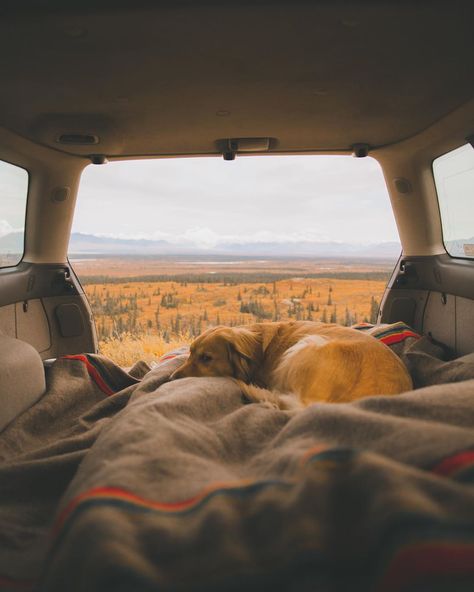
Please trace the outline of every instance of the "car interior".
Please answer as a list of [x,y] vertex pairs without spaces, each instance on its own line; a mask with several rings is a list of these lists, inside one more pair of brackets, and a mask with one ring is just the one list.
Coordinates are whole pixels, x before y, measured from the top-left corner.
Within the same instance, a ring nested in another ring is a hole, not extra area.
[[[69,3],[46,1],[5,3],[0,8],[1,91],[0,96],[0,161],[24,175],[24,244],[17,260],[6,260],[0,269],[0,430],[7,428],[41,399],[46,388],[47,367],[60,357],[99,352],[91,307],[68,259],[68,246],[78,189],[85,166],[105,166],[114,160],[207,156],[229,160],[251,154],[263,158],[269,154],[352,154],[354,158],[374,157],[382,167],[403,251],[386,289],[377,318],[380,324],[402,323],[443,347],[451,361],[474,353],[474,208],[472,204],[474,148],[473,6],[472,2],[270,1],[114,1]],[[60,589],[61,575],[45,584],[45,589]],[[98,200],[97,215],[107,217],[107,209]],[[464,225],[460,235],[451,230],[458,219]]]

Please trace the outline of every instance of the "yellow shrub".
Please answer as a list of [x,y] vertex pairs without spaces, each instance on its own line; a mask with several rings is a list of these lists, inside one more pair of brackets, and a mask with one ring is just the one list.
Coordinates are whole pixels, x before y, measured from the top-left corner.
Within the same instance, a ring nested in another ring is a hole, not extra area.
[[167,342],[160,336],[151,334],[145,334],[139,337],[128,334],[123,334],[118,338],[109,338],[99,342],[99,350],[101,354],[113,360],[117,365],[126,367],[132,365],[140,359],[148,363],[155,361],[165,353],[172,350],[189,344],[191,340],[188,336],[182,335],[177,339]]

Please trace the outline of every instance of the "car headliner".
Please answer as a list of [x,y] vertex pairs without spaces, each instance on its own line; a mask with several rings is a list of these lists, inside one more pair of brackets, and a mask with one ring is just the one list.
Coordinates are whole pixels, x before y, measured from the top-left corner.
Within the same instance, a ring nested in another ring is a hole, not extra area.
[[[346,151],[355,143],[365,143],[377,148],[414,136],[473,97],[472,57],[474,53],[473,2],[274,2],[221,2],[135,2],[132,8],[124,2],[37,3],[17,2],[14,7],[1,7],[0,28],[1,78],[0,125],[36,142],[77,154],[103,153],[113,155],[218,153],[221,139],[236,137],[270,137],[273,152]],[[100,139],[96,146],[63,145],[58,142],[60,134],[93,134]]]

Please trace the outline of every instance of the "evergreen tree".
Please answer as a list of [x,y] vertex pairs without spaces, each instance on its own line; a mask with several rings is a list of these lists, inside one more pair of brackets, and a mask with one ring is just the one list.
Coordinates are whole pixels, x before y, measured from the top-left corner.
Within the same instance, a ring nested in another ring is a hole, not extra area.
[[274,298],[273,303],[273,314],[272,321],[276,321],[280,320],[280,316],[277,302],[276,298]]
[[370,323],[375,324],[377,321],[378,315],[379,305],[376,299],[372,295],[371,299],[370,312]]
[[353,323],[351,314],[347,306],[346,305],[345,314],[345,318],[344,325],[347,326],[351,326]]
[[344,325],[347,327],[349,327],[354,324],[354,318],[347,306],[346,307],[346,311],[344,317]]

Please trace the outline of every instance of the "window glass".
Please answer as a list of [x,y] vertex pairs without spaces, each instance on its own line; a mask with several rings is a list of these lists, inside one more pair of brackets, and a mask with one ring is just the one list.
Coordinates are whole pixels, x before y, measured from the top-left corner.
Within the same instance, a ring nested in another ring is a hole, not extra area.
[[26,170],[6,162],[0,161],[0,267],[4,267],[16,265],[22,259],[24,247],[24,236],[25,220],[28,185],[28,174]]
[[400,251],[400,244],[381,168],[374,159],[343,156],[302,155],[239,157],[229,162],[219,158],[192,158],[122,161],[86,168],[82,176],[69,249],[70,260],[83,285],[94,313],[101,352],[125,367],[140,358],[151,362],[172,348],[188,343],[208,327],[222,324],[230,326],[291,319],[342,323],[347,326],[363,322],[376,322],[379,303]]
[[453,257],[474,258],[474,149],[468,144],[435,159],[433,163],[433,168],[441,216],[444,243],[447,251]]

